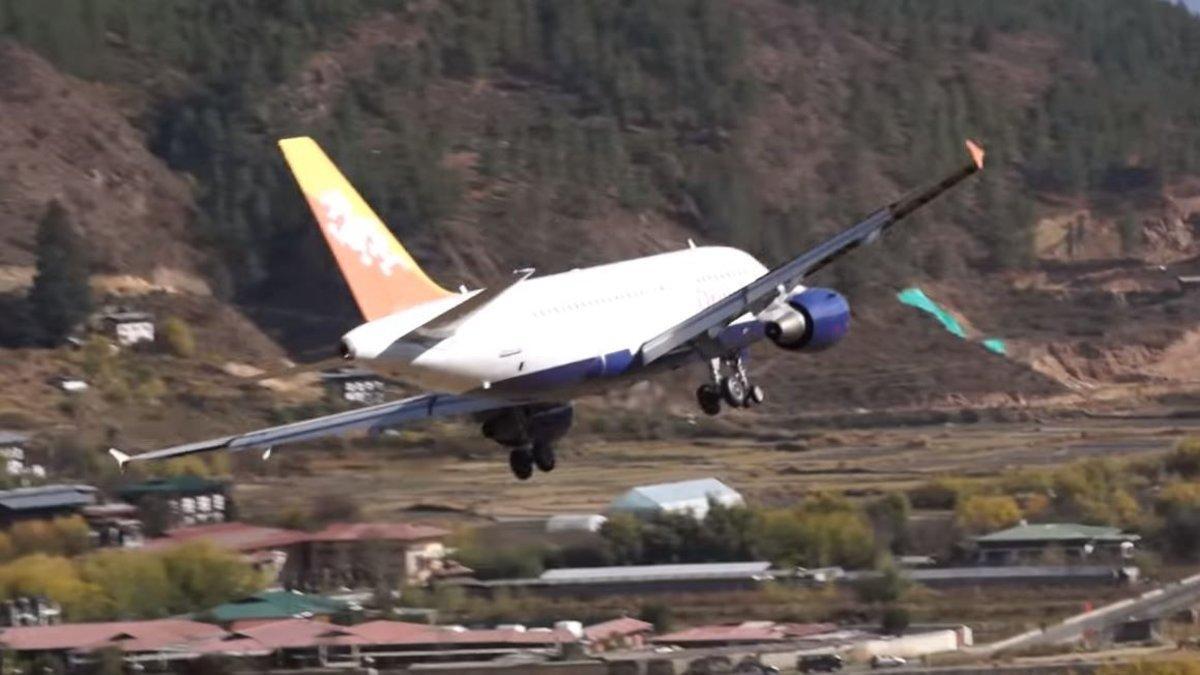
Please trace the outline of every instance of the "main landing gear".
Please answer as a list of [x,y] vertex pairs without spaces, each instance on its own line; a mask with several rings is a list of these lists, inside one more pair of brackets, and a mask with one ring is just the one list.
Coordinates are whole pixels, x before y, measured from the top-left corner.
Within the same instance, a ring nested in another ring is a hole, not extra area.
[[534,468],[544,472],[551,472],[556,467],[556,459],[554,447],[550,444],[545,442],[534,442],[532,446],[515,448],[510,451],[509,460],[510,469],[515,477],[520,480],[527,480],[532,476]]
[[722,399],[729,406],[737,408],[745,408],[762,403],[765,399],[764,389],[750,381],[741,356],[714,358],[710,361],[711,382],[700,386],[696,392],[697,401],[702,411],[709,415],[715,415],[720,412]]

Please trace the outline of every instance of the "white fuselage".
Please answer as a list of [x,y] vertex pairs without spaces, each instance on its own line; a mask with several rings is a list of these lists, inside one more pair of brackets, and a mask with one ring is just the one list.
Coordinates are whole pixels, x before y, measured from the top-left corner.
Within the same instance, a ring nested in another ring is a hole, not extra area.
[[345,335],[358,359],[395,359],[411,365],[413,378],[425,386],[448,392],[500,389],[507,383],[528,391],[549,394],[554,388],[576,386],[580,370],[589,371],[588,379],[613,379],[629,364],[628,357],[647,341],[764,274],[767,269],[750,254],[729,247],[698,247],[530,279],[516,284],[468,317],[450,336],[439,340],[421,339],[415,329],[470,297],[471,292],[435,300],[359,326]]

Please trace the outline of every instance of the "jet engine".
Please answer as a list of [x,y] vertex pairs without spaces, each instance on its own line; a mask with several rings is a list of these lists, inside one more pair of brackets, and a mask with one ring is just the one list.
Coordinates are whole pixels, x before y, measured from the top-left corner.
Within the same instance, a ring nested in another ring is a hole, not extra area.
[[808,288],[787,298],[784,302],[778,303],[764,312],[762,316],[764,335],[779,347],[793,351],[822,351],[838,343],[848,332],[850,316],[849,304],[843,296],[832,289],[820,288]]

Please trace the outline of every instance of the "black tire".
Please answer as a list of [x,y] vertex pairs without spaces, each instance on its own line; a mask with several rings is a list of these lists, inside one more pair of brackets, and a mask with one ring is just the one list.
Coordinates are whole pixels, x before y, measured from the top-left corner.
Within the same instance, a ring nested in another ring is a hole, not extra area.
[[721,389],[723,397],[728,404],[733,407],[745,407],[747,399],[747,390],[746,383],[737,375],[731,377],[727,377],[722,379]]
[[755,405],[762,404],[765,400],[765,391],[760,385],[752,385],[749,389],[747,395],[747,401]]
[[534,443],[532,450],[532,459],[533,463],[540,471],[549,472],[555,468],[556,464],[556,455],[554,447],[548,443]]
[[534,466],[532,453],[528,449],[522,448],[512,449],[509,458],[510,468],[515,478],[523,481],[528,479],[532,476]]
[[697,402],[702,411],[707,415],[712,416],[719,414],[721,407],[721,391],[714,385],[710,384],[706,384],[699,387],[696,392],[696,396]]

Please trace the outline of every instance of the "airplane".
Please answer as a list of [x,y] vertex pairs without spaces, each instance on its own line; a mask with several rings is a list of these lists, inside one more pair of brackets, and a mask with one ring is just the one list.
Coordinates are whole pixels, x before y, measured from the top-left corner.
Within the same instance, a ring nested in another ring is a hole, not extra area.
[[450,416],[471,416],[481,425],[482,435],[508,449],[510,470],[520,481],[555,468],[555,445],[569,430],[575,413],[571,401],[692,364],[707,363],[707,379],[696,391],[697,404],[705,414],[717,415],[723,407],[746,408],[763,402],[766,392],[749,378],[743,358],[749,346],[764,339],[789,352],[821,352],[846,336],[851,312],[846,298],[833,289],[806,287],[802,281],[855,248],[874,241],[890,227],[983,168],[984,150],[970,139],[965,143],[969,161],[943,178],[882,207],[857,224],[770,270],[747,252],[724,246],[700,246],[543,276],[523,268],[503,282],[478,290],[447,290],[430,279],[311,137],[280,139],[280,147],[365,321],[342,336],[339,353],[348,362],[397,364],[430,393],[273,427],[131,455],[114,448],[109,451],[123,469],[128,462],[169,459],[208,451],[264,449],[264,460],[275,446],[357,431],[375,434],[413,422]]

